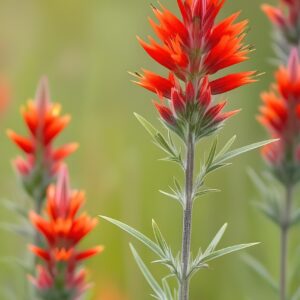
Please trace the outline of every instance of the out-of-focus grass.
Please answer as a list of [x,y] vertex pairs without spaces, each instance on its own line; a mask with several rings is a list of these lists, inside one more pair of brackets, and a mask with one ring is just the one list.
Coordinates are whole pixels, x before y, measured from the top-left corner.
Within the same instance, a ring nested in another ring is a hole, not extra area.
[[[0,138],[1,142],[0,179],[1,195],[14,201],[22,201],[24,196],[11,169],[10,161],[18,152],[5,137],[5,128],[9,127],[22,131],[23,127],[19,113],[19,106],[34,95],[36,83],[42,74],[49,75],[53,99],[62,102],[65,111],[73,115],[72,122],[60,141],[78,141],[81,145],[80,150],[69,159],[73,186],[87,190],[88,199],[86,209],[93,215],[104,214],[123,220],[150,235],[152,217],[156,220],[174,248],[179,248],[181,221],[180,208],[158,193],[158,189],[166,187],[171,181],[173,173],[178,172],[175,167],[158,161],[161,155],[133,116],[134,110],[158,124],[151,102],[152,95],[132,85],[127,70],[158,67],[144,53],[136,41],[135,35],[147,36],[151,31],[146,19],[151,13],[148,1],[134,0],[123,1],[95,0],[84,1],[76,0],[23,0],[0,0],[0,69],[11,81],[13,93],[12,103],[6,116],[1,122]],[[250,252],[264,261],[276,276],[277,262],[277,233],[275,228],[255,211],[251,205],[255,192],[245,170],[250,166],[258,171],[261,167],[261,160],[257,151],[235,161],[233,166],[211,176],[209,180],[210,186],[222,188],[222,193],[201,199],[195,207],[193,239],[194,252],[200,246],[204,247],[220,226],[227,221],[230,225],[222,245],[239,242],[262,241],[263,243]],[[250,61],[236,68],[241,71],[251,69],[267,72],[257,83],[230,93],[230,107],[242,107],[242,112],[228,123],[222,133],[221,142],[234,135],[238,134],[237,146],[265,138],[265,134],[255,120],[261,90],[267,88],[272,77],[272,68],[266,60],[272,55],[270,43],[270,26],[260,10],[260,1],[227,0],[223,15],[242,9],[242,17],[250,20],[250,31],[247,40],[257,48]],[[101,220],[99,225],[85,244],[104,244],[107,250],[88,264],[92,278],[95,282],[95,296],[109,283],[116,287],[130,299],[150,299],[150,290],[133,260],[128,248],[129,236]],[[236,255],[221,260],[193,279],[191,299],[220,299],[225,300],[258,299],[274,299]],[[4,231],[0,231],[1,244],[0,257],[14,256],[23,257],[26,250],[26,241]],[[0,269],[1,284],[5,287],[11,286],[22,298],[22,287],[26,280],[24,274],[15,266],[5,263]],[[16,220],[9,212],[0,209],[0,218],[5,221]],[[141,246],[134,242],[146,260],[152,260],[151,255]],[[175,10],[175,0],[164,0],[164,4]],[[161,274],[162,270],[152,267],[155,274]],[[203,150],[200,145],[198,153]],[[294,242],[300,239],[295,236]]]

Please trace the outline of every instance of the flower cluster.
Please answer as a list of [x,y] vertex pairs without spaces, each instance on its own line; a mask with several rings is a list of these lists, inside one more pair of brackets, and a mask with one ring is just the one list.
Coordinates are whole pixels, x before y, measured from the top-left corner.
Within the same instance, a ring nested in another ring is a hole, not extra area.
[[255,72],[244,72],[226,75],[211,81],[211,76],[221,70],[246,60],[251,48],[243,43],[247,21],[235,22],[240,13],[233,14],[217,24],[215,20],[224,3],[224,0],[177,0],[181,15],[181,20],[162,6],[161,9],[153,7],[153,12],[160,23],[156,23],[150,18],[150,23],[160,41],[159,43],[150,37],[148,43],[139,38],[139,42],[148,54],[160,64],[170,70],[167,78],[146,70],[142,74],[134,73],[138,77],[137,84],[157,94],[160,99],[155,105],[163,121],[185,140],[188,130],[195,135],[196,140],[214,132],[222,125],[224,120],[235,114],[238,111],[223,112],[226,101],[215,104],[213,100],[213,95],[221,94],[254,81]]
[[83,192],[79,191],[71,191],[69,187],[68,173],[66,167],[62,166],[59,172],[57,185],[48,187],[46,207],[47,218],[43,217],[32,211],[30,215],[31,222],[37,230],[44,238],[44,245],[30,246],[31,251],[42,261],[37,267],[37,274],[36,278],[30,277],[38,292],[42,299],[48,300],[75,300],[80,299],[81,295],[89,286],[86,282],[86,270],[78,268],[78,264],[83,260],[88,258],[102,251],[102,247],[99,246],[89,250],[81,251],[77,249],[79,242],[97,225],[97,220],[90,217],[84,212],[78,216],[78,211],[82,207],[85,197]]
[[29,137],[24,137],[15,133],[14,131],[8,129],[8,136],[25,154],[27,158],[19,157],[14,161],[14,166],[21,177],[27,192],[37,202],[39,207],[44,199],[47,187],[56,175],[63,160],[66,157],[77,149],[78,145],[74,143],[67,144],[57,149],[53,148],[53,141],[66,126],[70,120],[70,116],[60,116],[61,108],[59,104],[55,104],[50,101],[48,85],[46,79],[42,79],[38,88],[35,101],[29,101],[27,106],[22,109],[22,114],[29,132]]
[[276,50],[280,57],[288,57],[292,47],[300,47],[300,0],[280,0],[280,6],[276,7],[266,4],[263,5],[262,8],[272,23],[276,31],[275,34]]
[[275,75],[276,79],[276,83],[272,85],[271,91],[262,93],[263,105],[260,110],[259,120],[267,129],[274,138],[281,138],[279,142],[268,145],[263,150],[263,154],[266,160],[281,173],[286,173],[290,174],[294,166],[299,166],[300,160],[300,145],[299,141],[300,135],[300,61],[297,49],[293,49],[290,56],[288,66],[281,66]]

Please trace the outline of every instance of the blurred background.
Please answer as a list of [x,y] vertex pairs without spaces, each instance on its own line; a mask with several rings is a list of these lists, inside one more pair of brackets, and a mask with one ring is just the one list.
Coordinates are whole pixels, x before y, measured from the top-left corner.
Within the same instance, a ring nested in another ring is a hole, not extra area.
[[[11,84],[12,100],[8,109],[0,124],[0,183],[1,197],[22,203],[26,197],[17,181],[10,162],[19,152],[5,136],[5,128],[12,128],[19,132],[25,132],[18,108],[34,95],[37,82],[41,75],[48,74],[53,100],[62,103],[64,111],[72,115],[72,122],[57,142],[76,141],[80,143],[80,149],[68,160],[73,186],[86,190],[87,196],[86,210],[92,215],[102,214],[122,220],[151,236],[151,219],[154,218],[174,249],[179,249],[181,240],[181,209],[177,204],[159,194],[158,190],[167,188],[174,174],[180,174],[176,166],[158,161],[162,154],[152,143],[150,138],[134,117],[132,112],[137,112],[159,126],[151,100],[154,95],[131,84],[127,70],[135,71],[142,67],[159,71],[157,66],[144,52],[136,41],[136,34],[145,37],[152,32],[146,18],[152,15],[150,1],[132,0],[80,0],[0,0],[0,71]],[[222,242],[222,246],[238,243],[259,241],[263,244],[248,251],[264,262],[275,277],[277,273],[278,259],[278,230],[256,211],[252,204],[257,193],[247,174],[248,167],[259,171],[264,168],[258,150],[235,160],[233,166],[210,175],[208,186],[221,188],[223,192],[199,199],[195,205],[193,235],[193,249],[204,248],[216,232],[225,222],[229,222],[228,230]],[[256,50],[249,61],[234,68],[238,70],[256,70],[266,73],[259,82],[230,93],[230,108],[242,108],[242,113],[228,121],[219,141],[224,142],[236,133],[238,137],[235,147],[267,138],[266,134],[255,119],[260,102],[259,95],[262,90],[267,89],[273,77],[274,68],[268,59],[274,55],[271,49],[270,24],[260,9],[261,1],[228,0],[221,15],[225,16],[238,10],[242,10],[241,18],[250,19],[250,29],[247,39],[248,43],[255,45]],[[91,279],[94,283],[94,291],[88,296],[94,300],[150,300],[150,289],[132,258],[128,245],[131,240],[147,262],[154,258],[144,247],[110,224],[100,220],[99,225],[89,238],[84,241],[85,245],[104,244],[106,251],[87,263]],[[210,269],[201,271],[192,281],[191,299],[253,300],[274,299],[274,294],[251,272],[238,255],[232,255],[213,263]],[[25,300],[26,275],[20,267],[4,257],[23,258],[27,250],[26,246],[27,240],[1,229],[0,234],[0,283],[1,299],[6,300],[5,289],[12,289],[16,299]],[[0,209],[0,219],[4,222],[16,221],[16,217],[6,210]],[[162,0],[163,4],[177,13],[176,0]],[[154,274],[161,276],[165,270],[156,265],[149,265]],[[293,230],[292,244],[299,242],[299,234]],[[200,145],[197,154],[203,153],[204,145]]]

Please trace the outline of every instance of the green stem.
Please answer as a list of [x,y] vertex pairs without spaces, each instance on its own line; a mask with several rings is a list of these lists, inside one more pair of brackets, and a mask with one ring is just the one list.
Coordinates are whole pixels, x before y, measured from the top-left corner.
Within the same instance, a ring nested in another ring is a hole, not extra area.
[[185,174],[185,205],[183,217],[183,227],[182,250],[181,264],[182,266],[182,277],[180,283],[179,300],[189,300],[189,281],[188,270],[190,259],[191,240],[192,226],[192,222],[193,190],[194,161],[195,144],[193,136],[190,131],[188,138],[187,149],[187,154]]
[[280,280],[279,284],[280,288],[280,300],[287,300],[287,278],[288,244],[288,238],[289,232],[292,203],[293,195],[293,189],[292,185],[287,185],[286,188],[286,195],[283,212],[281,226],[280,231],[281,229],[280,248]]

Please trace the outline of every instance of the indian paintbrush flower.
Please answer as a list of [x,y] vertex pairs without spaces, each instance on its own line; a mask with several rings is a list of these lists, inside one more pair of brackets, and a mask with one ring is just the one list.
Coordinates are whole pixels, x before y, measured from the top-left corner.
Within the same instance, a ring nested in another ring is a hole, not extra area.
[[290,55],[288,66],[281,66],[275,75],[276,83],[272,85],[270,91],[262,93],[263,105],[260,109],[261,113],[258,118],[261,123],[268,130],[272,137],[279,138],[279,142],[268,145],[263,150],[264,157],[273,168],[281,180],[290,182],[299,180],[299,174],[297,177],[297,172],[300,162],[300,146],[299,142],[300,134],[300,62],[297,49],[293,49]]
[[245,31],[249,22],[245,20],[237,23],[239,12],[232,15],[220,22],[216,23],[216,18],[225,1],[215,0],[177,0],[181,15],[180,19],[164,7],[158,8],[151,6],[158,21],[157,23],[150,19],[150,23],[159,40],[157,43],[151,36],[148,43],[139,38],[139,42],[148,54],[157,62],[168,69],[169,73],[168,77],[163,77],[145,69],[142,74],[136,72],[137,84],[157,94],[160,100],[154,103],[162,119],[166,125],[186,140],[188,129],[192,130],[196,140],[212,133],[222,126],[224,120],[225,120],[239,111],[223,112],[226,102],[215,103],[213,96],[223,93],[255,81],[254,77],[257,72],[252,71],[236,73],[222,76],[216,79],[210,77],[221,70],[247,60],[252,47],[244,45]]
[[78,145],[75,143],[66,144],[56,149],[53,145],[55,139],[69,123],[70,119],[70,115],[60,116],[61,108],[60,104],[51,102],[50,97],[47,79],[43,78],[40,82],[37,91],[36,96],[34,101],[29,101],[26,107],[22,108],[21,112],[30,136],[25,137],[18,134],[11,130],[7,132],[9,137],[22,151],[25,155],[25,158],[21,157],[17,157],[13,163],[22,180],[27,192],[36,202],[37,207],[41,207],[47,187],[54,179],[64,159],[77,149]]
[[33,225],[43,238],[42,245],[34,245],[30,246],[30,250],[41,260],[37,265],[37,272],[36,277],[30,276],[30,279],[36,288],[38,293],[42,299],[49,300],[74,300],[81,299],[82,295],[89,286],[86,282],[86,271],[78,266],[82,261],[90,257],[95,255],[104,249],[100,246],[82,251],[78,249],[78,245],[82,239],[92,231],[97,224],[97,220],[84,213],[77,215],[85,200],[85,194],[81,191],[70,190],[69,183],[68,172],[66,166],[61,166],[58,177],[57,184],[49,187],[47,191],[46,208],[46,216],[42,216],[33,211],[30,214],[30,219]]
[[266,4],[262,5],[262,8],[272,23],[275,31],[274,34],[275,49],[279,57],[286,61],[292,48],[297,47],[300,52],[300,0],[280,0],[280,6],[276,7]]
[[[255,243],[237,245],[219,250],[215,250],[226,229],[226,224],[222,226],[205,251],[200,250],[194,258],[191,253],[193,205],[196,199],[208,193],[216,191],[205,187],[206,178],[211,172],[228,165],[227,160],[246,152],[267,144],[271,141],[257,143],[229,151],[236,137],[231,138],[221,150],[217,151],[217,139],[215,139],[206,158],[202,159],[200,170],[196,170],[196,145],[202,137],[206,137],[215,133],[221,128],[225,120],[234,115],[237,111],[224,112],[225,100],[216,103],[214,97],[249,83],[255,81],[256,72],[252,71],[221,75],[215,75],[220,71],[247,60],[251,47],[244,44],[245,32],[248,21],[237,22],[238,12],[220,22],[216,22],[216,18],[225,1],[221,0],[177,0],[181,15],[180,19],[164,7],[158,8],[152,6],[153,11],[159,23],[149,20],[158,38],[159,42],[150,37],[149,44],[138,37],[139,42],[148,54],[157,62],[168,70],[168,75],[164,77],[145,69],[142,74],[138,73],[133,74],[137,78],[136,83],[157,95],[160,100],[154,102],[156,108],[167,132],[167,137],[141,116],[136,114],[137,118],[152,137],[155,144],[167,154],[164,159],[178,164],[184,173],[184,184],[174,177],[174,185],[170,186],[170,191],[160,191],[166,196],[180,203],[183,212],[181,252],[175,256],[167,241],[153,219],[152,224],[155,241],[145,236],[140,232],[124,223],[107,217],[102,217],[133,236],[144,244],[158,257],[156,261],[167,267],[169,274],[162,280],[162,284],[156,280],[133,246],[131,248],[134,258],[153,290],[154,298],[162,300],[189,300],[189,286],[192,276],[200,270],[207,267],[212,259],[255,245]],[[176,278],[178,284],[176,288],[170,287],[167,279],[172,277]],[[174,132],[180,137],[182,144],[181,150],[174,141]]]
[[[258,118],[260,122],[267,130],[272,137],[280,139],[279,141],[264,147],[262,153],[270,168],[270,173],[267,179],[257,177],[253,174],[254,180],[259,188],[264,202],[258,206],[263,213],[277,225],[280,231],[280,237],[279,254],[280,258],[279,271],[279,277],[278,286],[275,282],[276,289],[280,300],[293,299],[297,297],[298,290],[292,296],[289,289],[288,262],[289,255],[288,251],[289,233],[292,226],[298,223],[297,217],[298,213],[293,202],[295,186],[300,181],[300,170],[299,166],[300,158],[300,146],[299,142],[300,132],[300,64],[299,58],[300,52],[300,0],[280,0],[280,5],[276,7],[265,4],[261,7],[273,24],[274,30],[274,49],[277,55],[277,61],[280,66],[275,75],[276,82],[271,86],[270,91],[262,93],[261,97],[263,101]],[[256,261],[254,269],[265,269],[266,277],[272,280],[272,276],[267,273],[267,270]],[[277,188],[279,183],[280,189]]]

